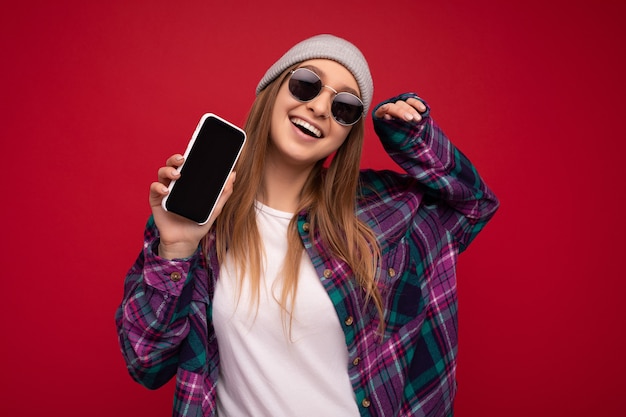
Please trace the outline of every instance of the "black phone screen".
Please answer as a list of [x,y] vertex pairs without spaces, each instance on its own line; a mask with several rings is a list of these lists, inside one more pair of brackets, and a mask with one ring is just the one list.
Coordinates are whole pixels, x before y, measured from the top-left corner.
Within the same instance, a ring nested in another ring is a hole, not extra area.
[[232,170],[245,141],[245,133],[241,130],[213,115],[208,115],[204,120],[191,147],[187,152],[187,156],[181,169],[181,176],[174,184],[165,202],[165,206],[167,210],[180,215],[201,224],[207,221],[221,193],[228,176]]

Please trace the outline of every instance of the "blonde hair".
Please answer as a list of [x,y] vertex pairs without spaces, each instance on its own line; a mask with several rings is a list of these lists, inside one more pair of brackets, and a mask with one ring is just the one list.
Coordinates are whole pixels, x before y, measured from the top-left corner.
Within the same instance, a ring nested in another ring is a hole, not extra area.
[[[293,305],[298,283],[299,268],[304,249],[297,227],[298,212],[309,211],[309,233],[319,234],[322,243],[331,256],[345,261],[352,269],[356,282],[364,291],[364,309],[368,302],[373,301],[380,319],[379,333],[384,327],[383,303],[377,284],[377,272],[380,255],[380,249],[374,232],[355,215],[360,163],[364,132],[364,123],[362,118],[351,130],[346,139],[325,168],[324,160],[318,161],[305,183],[301,195],[300,204],[288,227],[288,251],[282,269],[282,289],[278,301],[284,313],[289,315],[289,330],[293,319]],[[251,278],[249,284],[257,306],[259,301],[261,273],[264,255],[262,242],[256,224],[255,203],[264,173],[266,156],[270,142],[270,128],[272,111],[279,89],[289,73],[291,67],[259,93],[250,111],[245,127],[248,139],[236,166],[237,182],[232,194],[214,225],[216,234],[216,246],[219,263],[223,263],[228,250],[234,261],[239,288],[242,288],[243,278],[247,272]]]

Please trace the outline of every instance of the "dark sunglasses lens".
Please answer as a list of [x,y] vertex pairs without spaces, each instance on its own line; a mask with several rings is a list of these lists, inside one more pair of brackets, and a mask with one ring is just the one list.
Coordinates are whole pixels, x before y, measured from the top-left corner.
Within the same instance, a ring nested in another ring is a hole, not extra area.
[[361,117],[363,110],[363,103],[355,96],[348,93],[339,93],[334,99],[332,103],[331,112],[337,122],[344,125],[351,125],[357,122]]
[[315,98],[320,92],[322,88],[322,83],[319,77],[311,71],[304,69],[297,69],[292,74],[289,81],[289,90],[293,97],[301,101],[309,101]]

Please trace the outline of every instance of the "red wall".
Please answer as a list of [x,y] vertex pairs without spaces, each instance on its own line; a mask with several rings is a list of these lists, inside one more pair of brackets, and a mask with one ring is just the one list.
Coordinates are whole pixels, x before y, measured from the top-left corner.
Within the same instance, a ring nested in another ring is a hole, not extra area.
[[[623,300],[626,287],[621,262],[624,250],[624,118],[625,105],[623,19],[626,8],[617,1],[575,2],[535,1],[491,2],[486,0],[433,2],[410,0],[377,2],[322,0],[308,3],[277,1],[222,2],[122,1],[91,2],[67,1],[4,2],[0,16],[0,131],[3,172],[0,243],[4,260],[0,308],[1,416],[169,416],[173,386],[151,393],[130,380],[117,346],[113,315],[121,296],[123,277],[141,247],[143,223],[148,215],[147,189],[167,155],[182,151],[202,112],[211,111],[242,124],[263,71],[295,41],[327,31],[353,40],[368,56],[375,81],[375,102],[407,90],[417,91],[430,102],[434,116],[457,145],[471,157],[502,201],[502,209],[461,259],[459,267],[460,322],[459,387],[456,416],[603,416],[623,414],[626,363]],[[365,166],[394,167],[382,153],[369,121]]]

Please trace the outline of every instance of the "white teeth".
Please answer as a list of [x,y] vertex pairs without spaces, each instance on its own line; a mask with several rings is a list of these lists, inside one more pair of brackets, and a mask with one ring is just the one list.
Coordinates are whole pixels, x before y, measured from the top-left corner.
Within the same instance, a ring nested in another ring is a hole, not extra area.
[[292,123],[305,129],[312,133],[315,137],[320,138],[322,134],[320,130],[305,121],[298,118],[292,118],[290,119]]

